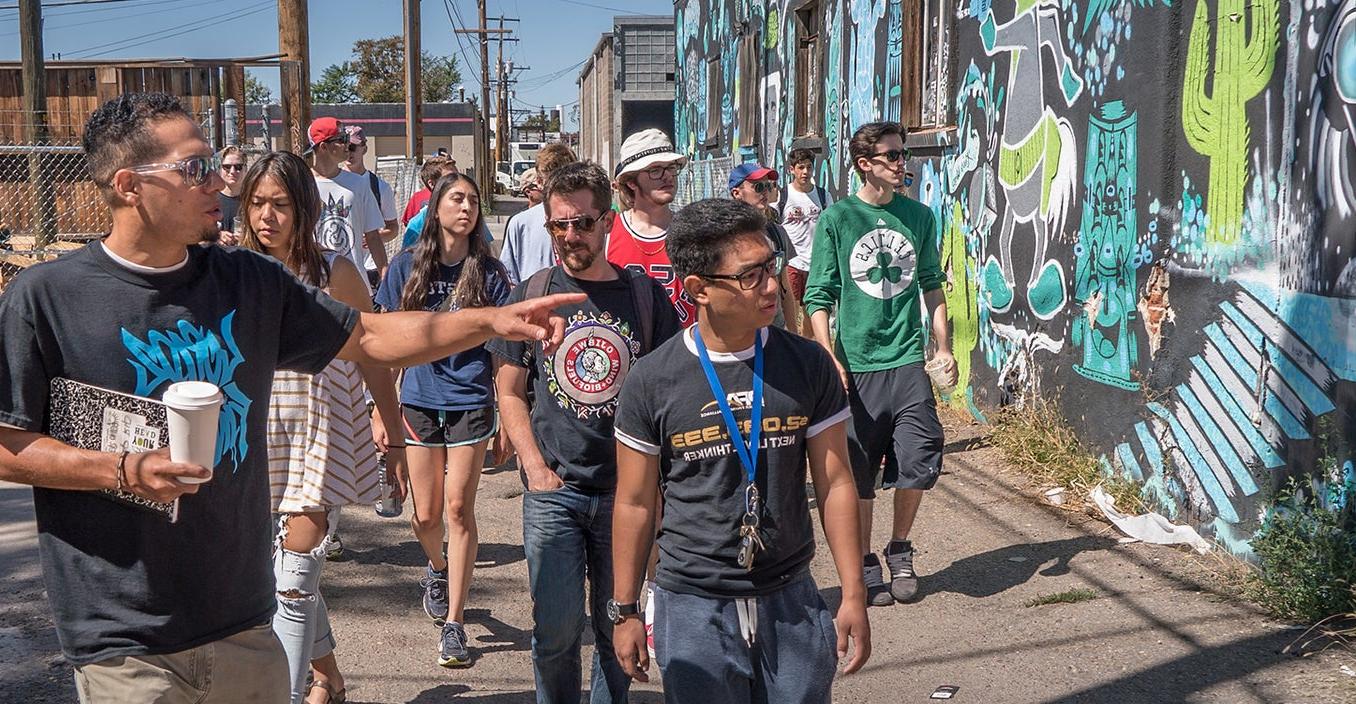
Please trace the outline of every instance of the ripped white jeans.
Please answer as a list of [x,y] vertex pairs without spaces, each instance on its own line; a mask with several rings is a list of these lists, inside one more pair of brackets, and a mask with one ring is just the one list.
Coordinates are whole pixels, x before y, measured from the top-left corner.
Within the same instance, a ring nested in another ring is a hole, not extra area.
[[[311,661],[331,653],[336,646],[323,597],[319,593],[320,576],[325,559],[325,541],[307,553],[300,553],[285,549],[283,543],[287,534],[287,521],[290,515],[280,515],[278,519],[274,551],[274,569],[276,584],[277,609],[272,620],[273,631],[281,642],[288,661],[292,704],[299,704],[303,700]],[[332,530],[336,522],[338,511],[331,510],[326,514]]]

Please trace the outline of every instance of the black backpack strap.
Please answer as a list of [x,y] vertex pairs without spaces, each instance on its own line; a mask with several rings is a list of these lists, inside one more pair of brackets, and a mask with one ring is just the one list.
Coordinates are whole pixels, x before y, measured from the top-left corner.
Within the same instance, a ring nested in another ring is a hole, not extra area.
[[381,206],[381,195],[380,191],[379,180],[377,176],[374,172],[369,170],[367,174],[369,178],[369,186],[378,204],[379,209]]
[[652,291],[652,279],[647,275],[635,272],[623,267],[616,267],[621,277],[625,278],[629,276],[629,283],[633,299],[633,305],[639,320],[640,346],[641,344],[640,356],[647,354],[653,349],[655,311],[654,310],[654,297]]
[[822,212],[826,207],[827,199],[827,193],[823,186],[816,186],[813,192],[816,202],[816,204]]
[[[521,284],[525,287],[524,300],[541,297],[547,293],[556,265],[540,270],[533,274]],[[529,342],[525,347],[522,365],[530,369],[529,380],[530,387],[532,375],[536,373],[532,358],[534,353],[535,345]]]

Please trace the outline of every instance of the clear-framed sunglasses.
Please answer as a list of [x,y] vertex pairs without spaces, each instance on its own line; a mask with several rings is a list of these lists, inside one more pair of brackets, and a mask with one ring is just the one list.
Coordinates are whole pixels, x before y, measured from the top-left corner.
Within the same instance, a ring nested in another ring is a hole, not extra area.
[[220,166],[220,159],[215,156],[193,156],[174,162],[150,163],[127,168],[132,172],[142,174],[169,171],[178,171],[183,178],[186,185],[190,187],[202,186]]

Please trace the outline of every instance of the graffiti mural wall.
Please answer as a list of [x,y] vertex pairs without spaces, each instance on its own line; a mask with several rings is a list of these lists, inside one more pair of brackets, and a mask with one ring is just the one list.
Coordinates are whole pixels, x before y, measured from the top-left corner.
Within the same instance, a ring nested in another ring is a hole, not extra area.
[[[725,156],[781,167],[794,145],[818,150],[817,180],[841,198],[857,187],[845,149],[852,130],[862,122],[904,115],[907,48],[921,40],[905,31],[909,9],[940,8],[924,45],[944,58],[922,72],[916,94],[946,96],[943,124],[913,136],[916,197],[935,211],[961,383],[948,402],[975,415],[1039,397],[1055,398],[1088,443],[1103,453],[1103,467],[1142,482],[1146,497],[1174,520],[1190,522],[1242,556],[1275,494],[1292,481],[1350,513],[1356,484],[1356,104],[1356,0],[820,0],[679,0],[675,6],[680,77],[675,104],[676,140],[695,159]],[[739,134],[741,105],[759,106],[756,135]],[[758,42],[757,62],[736,61],[744,38]],[[822,67],[798,66],[809,38]],[[819,111],[807,125],[799,101]]]

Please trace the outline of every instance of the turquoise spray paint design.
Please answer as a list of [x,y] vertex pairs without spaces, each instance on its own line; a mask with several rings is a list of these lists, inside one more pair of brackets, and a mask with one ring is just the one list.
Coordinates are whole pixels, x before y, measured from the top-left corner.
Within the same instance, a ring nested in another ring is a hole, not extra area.
[[1135,269],[1153,255],[1136,241],[1137,146],[1137,114],[1127,112],[1122,101],[1112,101],[1103,106],[1100,115],[1090,116],[1084,174],[1084,198],[1079,240],[1075,248],[1075,297],[1085,310],[1073,320],[1072,343],[1083,348],[1083,360],[1072,368],[1083,377],[1125,390],[1136,390],[1141,385],[1131,377],[1138,363],[1138,345],[1134,328],[1137,292]]

